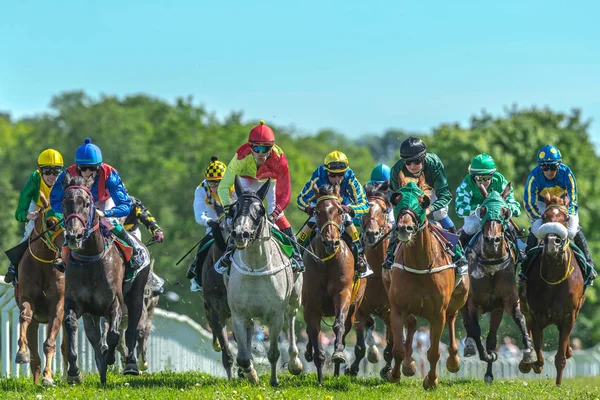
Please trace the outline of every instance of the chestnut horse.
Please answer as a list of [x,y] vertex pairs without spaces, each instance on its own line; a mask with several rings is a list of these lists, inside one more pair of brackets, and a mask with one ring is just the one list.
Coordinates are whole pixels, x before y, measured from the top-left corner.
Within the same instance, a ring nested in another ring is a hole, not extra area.
[[[379,352],[373,341],[372,333],[374,328],[374,321],[371,315],[376,315],[383,320],[386,326],[386,335],[387,343],[384,353],[384,357],[387,366],[391,366],[392,356],[392,345],[390,323],[390,307],[386,289],[382,280],[382,268],[386,255],[389,243],[388,233],[392,226],[389,216],[392,206],[387,197],[388,182],[377,185],[369,184],[365,188],[370,207],[368,213],[362,217],[362,238],[364,245],[366,258],[373,271],[373,275],[368,279],[363,300],[356,314],[355,328],[357,335],[355,350],[355,359],[347,373],[356,376],[359,371],[359,366],[366,353],[366,343],[369,347],[367,357],[369,362],[375,363],[379,362]],[[365,344],[365,327],[367,332]]]
[[[38,351],[38,329],[40,323],[48,324],[47,337],[43,347],[45,356],[42,385],[53,385],[52,363],[56,350],[56,339],[64,318],[64,305],[65,283],[64,274],[53,267],[52,262],[60,257],[60,249],[64,240],[62,233],[64,230],[56,225],[49,231],[47,235],[31,243],[31,236],[37,236],[45,227],[45,215],[41,209],[32,234],[29,238],[28,248],[18,267],[18,281],[16,293],[16,301],[20,308],[20,330],[18,344],[18,350],[15,361],[17,364],[29,363],[35,384],[39,383],[41,365],[41,361]],[[61,352],[66,361],[66,336],[63,336]]]
[[[567,359],[571,357],[573,351],[569,345],[571,332],[579,312],[585,300],[584,281],[582,271],[570,247],[567,232],[569,215],[568,213],[569,197],[563,199],[545,194],[546,209],[542,216],[543,224],[540,228],[540,234],[543,238],[543,249],[541,255],[532,260],[528,273],[526,294],[520,293],[524,312],[537,356],[537,360],[533,365],[534,372],[538,374],[542,372],[544,364],[544,359],[542,354],[543,336],[543,329],[552,323],[559,329],[558,349],[554,360],[557,373],[556,380],[556,385],[561,385],[563,372]],[[521,363],[519,367],[522,373],[528,373],[533,366]]]
[[397,225],[395,233],[402,244],[396,253],[391,276],[391,285],[388,293],[391,305],[391,325],[393,336],[393,348],[394,366],[392,370],[381,372],[389,382],[397,382],[401,379],[400,366],[410,375],[416,368],[412,355],[412,340],[414,333],[414,327],[408,330],[405,344],[404,328],[409,316],[420,316],[429,321],[431,327],[430,346],[427,355],[430,365],[430,369],[423,382],[424,389],[435,388],[438,384],[437,365],[440,355],[439,344],[445,324],[449,329],[449,355],[446,365],[448,370],[455,373],[461,368],[455,333],[455,322],[458,312],[466,302],[469,288],[468,275],[457,277],[454,268],[451,255],[429,225],[426,216],[426,210],[430,203],[429,197],[412,181],[392,195],[392,202],[395,206]]
[[[511,248],[511,244],[507,236],[507,226],[510,222],[511,214],[505,201],[511,190],[510,182],[500,194],[493,192],[489,195],[485,187],[478,185],[484,200],[479,209],[479,216],[482,221],[481,233],[468,253],[470,282],[470,288],[467,306],[463,307],[463,321],[469,338],[474,338],[481,360],[487,362],[487,369],[484,378],[487,384],[493,382],[492,364],[498,358],[495,352],[497,341],[497,332],[502,319],[503,311],[507,312],[513,319],[521,331],[524,346],[523,359],[523,364],[532,364],[535,360],[531,339],[527,331],[525,319],[520,309],[515,276],[516,249]],[[480,315],[491,312],[489,331],[486,342],[486,349],[483,348],[479,321]]]
[[302,303],[304,307],[304,316],[307,326],[308,342],[304,358],[309,362],[313,360],[317,369],[319,383],[323,383],[323,365],[325,361],[325,355],[319,339],[321,319],[325,316],[334,316],[335,349],[331,359],[335,366],[335,376],[339,376],[340,364],[347,362],[344,353],[346,335],[350,332],[358,309],[364,295],[366,278],[355,279],[354,257],[350,248],[341,236],[344,229],[343,214],[339,196],[339,185],[325,185],[318,189],[315,184],[314,190],[316,201],[315,216],[317,224],[316,234],[310,245],[316,255],[322,259],[320,263],[308,254],[304,253],[304,263],[306,268],[302,290]]

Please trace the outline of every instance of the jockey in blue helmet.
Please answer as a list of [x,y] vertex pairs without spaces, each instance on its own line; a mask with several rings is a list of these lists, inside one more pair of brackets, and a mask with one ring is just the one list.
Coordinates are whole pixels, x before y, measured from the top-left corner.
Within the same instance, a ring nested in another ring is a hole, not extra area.
[[389,183],[390,179],[390,175],[391,169],[388,165],[384,164],[379,164],[375,166],[371,173],[370,180],[367,184],[374,183],[382,183],[387,181]]
[[100,215],[102,224],[110,230],[113,234],[133,248],[133,263],[138,268],[146,264],[146,253],[136,239],[123,228],[118,219],[129,216],[132,205],[132,202],[116,169],[103,162],[102,153],[99,147],[92,143],[91,139],[86,138],[83,145],[76,150],[75,163],[62,172],[57,180],[60,184],[54,185],[50,194],[51,207],[58,213],[62,213],[62,201],[64,194],[65,175],[72,176],[78,175],[83,177],[90,188],[96,210]]
[[[546,145],[539,150],[537,157],[537,165],[530,173],[526,182],[524,197],[525,208],[531,223],[530,233],[527,242],[526,253],[537,245],[540,238],[537,237],[542,223],[542,215],[545,210],[544,194],[560,197],[567,195],[570,199],[568,209],[569,216],[568,225],[568,238],[574,241],[575,245],[583,251],[587,262],[591,267],[589,279],[593,280],[596,276],[591,255],[587,241],[583,234],[579,225],[577,184],[573,173],[569,167],[563,163],[560,151],[552,145]],[[529,263],[524,262],[520,271],[521,285],[524,291]]]

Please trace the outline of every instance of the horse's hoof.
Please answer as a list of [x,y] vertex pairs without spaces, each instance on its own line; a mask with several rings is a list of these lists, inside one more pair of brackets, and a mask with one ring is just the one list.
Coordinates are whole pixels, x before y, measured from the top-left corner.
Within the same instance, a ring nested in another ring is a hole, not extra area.
[[456,373],[459,372],[461,366],[460,359],[456,356],[454,360],[452,357],[449,357],[446,362],[446,367],[448,371],[452,373]]
[[216,352],[221,352],[222,350],[222,349],[219,343],[218,342],[214,342],[213,345],[213,350]]
[[543,370],[543,364],[538,361],[533,364],[533,369],[534,373],[539,374],[541,374]]
[[532,364],[537,361],[537,357],[535,353],[535,352],[530,349],[528,349],[523,352],[523,354],[522,363],[527,364]]
[[423,386],[425,390],[432,389],[436,389],[438,386],[438,377],[436,377],[432,382],[430,379],[428,374],[424,379],[423,382]]
[[352,376],[356,377],[357,376],[359,371],[358,367],[351,366],[350,368],[345,369],[344,373],[346,374],[344,375]]
[[385,376],[385,380],[390,383],[397,383],[401,380],[401,376],[399,373],[399,375],[396,379],[393,375],[393,372],[391,368],[386,374]]
[[138,369],[143,372],[147,371],[149,366],[149,365],[148,361],[143,361],[139,360],[138,363]]
[[470,357],[476,355],[476,348],[474,339],[470,338],[467,338],[465,344],[463,355],[465,357]]
[[30,354],[28,350],[26,353],[17,353],[16,357],[15,358],[15,363],[18,364],[25,364],[30,363]]
[[331,358],[331,361],[334,363],[346,363],[346,359],[343,351],[339,351],[339,350],[334,352]]
[[305,360],[308,362],[312,362],[313,360],[313,354],[307,351],[305,351],[304,356],[305,356]]
[[138,367],[136,363],[127,363],[123,371],[123,375],[129,375],[138,376],[139,374],[139,372]]
[[52,378],[44,377],[41,384],[45,387],[49,387],[54,386],[54,382]]
[[417,370],[415,361],[414,360],[410,360],[412,361],[408,364],[402,364],[402,373],[403,375],[408,377],[413,376],[416,374],[416,370]]
[[486,374],[484,378],[485,383],[488,384],[492,384],[494,379],[493,376],[494,375],[489,374],[491,375]]
[[108,352],[106,356],[106,361],[107,365],[111,365],[115,364],[116,360],[115,354],[110,354],[110,352]]
[[278,387],[279,385],[278,379],[276,377],[272,377],[270,380],[270,386],[273,387]]
[[289,372],[293,375],[298,375],[302,372],[303,368],[303,366],[299,358],[295,357],[294,359],[290,360],[288,364],[288,368]]
[[532,368],[532,364],[527,364],[522,361],[519,364],[519,371],[524,374],[531,372]]
[[83,378],[81,372],[79,372],[76,376],[67,375],[67,383],[70,384],[78,384],[82,382],[83,380]]
[[368,362],[375,364],[379,362],[380,360],[380,355],[378,350],[376,346],[372,345],[373,346],[370,346],[367,352],[367,358]]

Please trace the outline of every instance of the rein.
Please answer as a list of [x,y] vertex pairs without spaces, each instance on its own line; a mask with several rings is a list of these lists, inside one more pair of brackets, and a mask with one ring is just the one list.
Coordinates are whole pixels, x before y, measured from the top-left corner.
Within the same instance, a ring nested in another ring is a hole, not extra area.
[[95,208],[92,194],[89,188],[82,186],[70,186],[65,189],[65,194],[68,190],[77,189],[81,189],[85,191],[88,195],[90,199],[90,210],[88,220],[86,221],[79,215],[75,213],[71,213],[64,218],[65,227],[69,221],[74,218],[79,220],[83,225],[85,229],[83,238],[81,242],[85,242],[90,236],[94,232],[99,228],[100,222],[98,219],[98,223],[91,228],[90,227],[93,223],[94,218],[95,214]]
[[[324,228],[330,225],[334,226],[339,232],[341,238],[343,229],[341,225],[332,220],[328,219],[322,226],[317,226],[317,233],[322,241],[323,239],[322,232]],[[339,197],[335,195],[326,195],[319,197],[316,201],[317,206],[321,201],[326,200],[331,200],[340,201]],[[327,261],[335,257],[340,250],[342,246],[340,245],[333,254],[328,255],[324,258],[321,258],[321,261]],[[312,243],[311,248],[314,253],[314,249],[312,249]]]
[[573,251],[567,247],[570,245],[570,240],[566,240],[562,250],[566,249],[568,253],[568,261],[567,268],[564,276],[560,280],[553,282],[548,281],[542,274],[542,267],[543,263],[540,263],[540,276],[543,281],[547,284],[552,285],[556,285],[561,283],[567,279],[571,275],[575,268],[572,264]]
[[[54,253],[54,257],[50,260],[46,260],[39,257],[33,252],[31,244],[32,244],[32,235],[29,236],[28,241],[28,248],[29,252],[34,259],[40,262],[44,263],[49,264],[53,262],[58,258],[60,250],[54,243],[54,240],[61,234],[65,231],[64,227],[57,229],[48,239],[48,233],[45,234],[41,239],[48,249]],[[35,225],[33,230],[34,234],[38,235],[39,233]],[[42,221],[45,213],[43,213],[41,217]]]

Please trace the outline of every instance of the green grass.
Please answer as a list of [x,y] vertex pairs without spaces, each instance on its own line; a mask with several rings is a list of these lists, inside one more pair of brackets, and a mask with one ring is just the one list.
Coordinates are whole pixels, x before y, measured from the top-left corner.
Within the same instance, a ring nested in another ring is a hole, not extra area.
[[323,385],[319,387],[315,374],[303,374],[299,376],[281,374],[279,388],[271,388],[268,384],[268,375],[262,375],[260,383],[256,386],[250,385],[246,380],[236,379],[230,382],[226,380],[199,373],[173,373],[165,372],[135,377],[128,377],[109,373],[107,387],[101,387],[98,375],[86,375],[81,385],[71,386],[62,381],[57,381],[56,386],[48,388],[34,385],[29,378],[8,379],[4,378],[0,379],[0,399],[79,399],[83,400],[110,399],[128,400],[132,399],[159,399],[159,400],[208,398],[213,399],[326,399],[359,399],[363,400],[408,398],[413,399],[479,399],[483,398],[496,399],[600,399],[600,377],[588,377],[565,379],[562,387],[556,387],[553,380],[497,380],[491,385],[487,385],[481,381],[450,379],[441,380],[438,389],[431,391],[423,391],[421,379],[405,378],[398,384],[389,384],[375,378],[364,379],[358,378],[326,376]]

